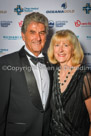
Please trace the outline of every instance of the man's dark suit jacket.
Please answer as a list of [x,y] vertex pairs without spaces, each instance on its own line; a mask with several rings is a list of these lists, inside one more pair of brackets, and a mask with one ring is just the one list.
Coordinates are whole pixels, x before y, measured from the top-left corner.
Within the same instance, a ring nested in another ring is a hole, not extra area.
[[[51,91],[50,91],[47,102],[46,107],[46,108],[44,111],[43,109],[40,97],[35,78],[33,74],[32,70],[28,71],[30,67],[29,63],[24,51],[24,46],[21,50],[11,54],[6,55],[0,58],[0,136],[47,136],[48,134],[48,130],[50,118],[50,101]],[[52,81],[52,70],[50,70],[50,67],[48,67],[49,71],[49,75],[51,75],[50,81]],[[46,65],[49,66],[48,60],[47,62],[46,60]],[[19,68],[20,68],[24,69],[20,71]]]

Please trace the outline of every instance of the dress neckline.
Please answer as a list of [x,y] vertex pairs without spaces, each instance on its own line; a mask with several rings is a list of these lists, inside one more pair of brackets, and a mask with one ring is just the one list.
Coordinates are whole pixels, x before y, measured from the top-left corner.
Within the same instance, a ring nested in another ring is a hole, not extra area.
[[[63,96],[68,92],[70,87],[72,84],[72,83],[76,78],[76,76],[79,70],[81,69],[79,68],[83,66],[81,64],[77,69],[72,76],[72,77],[69,82],[66,88],[63,92],[61,92],[60,83],[58,82],[58,78],[57,80],[59,91],[61,96]],[[57,71],[58,73],[58,70]]]

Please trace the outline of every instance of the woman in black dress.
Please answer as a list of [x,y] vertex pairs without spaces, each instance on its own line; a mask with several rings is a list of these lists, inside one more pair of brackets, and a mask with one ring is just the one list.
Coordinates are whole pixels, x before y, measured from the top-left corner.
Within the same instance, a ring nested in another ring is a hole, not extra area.
[[91,136],[91,72],[89,68],[82,64],[84,56],[84,54],[79,41],[78,40],[75,34],[70,30],[63,30],[56,32],[53,36],[51,40],[50,45],[48,50],[48,54],[49,60],[52,64],[56,64],[55,70],[54,73],[54,82],[52,92],[51,106],[52,110],[52,116],[50,124],[49,136]]

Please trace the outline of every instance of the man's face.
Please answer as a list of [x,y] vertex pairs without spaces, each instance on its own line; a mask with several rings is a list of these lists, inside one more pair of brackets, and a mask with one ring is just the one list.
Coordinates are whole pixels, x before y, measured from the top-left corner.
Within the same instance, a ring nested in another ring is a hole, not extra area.
[[28,26],[26,32],[24,33],[20,33],[22,34],[22,38],[24,41],[28,49],[36,56],[38,56],[42,50],[45,44],[46,40],[46,32],[44,24],[36,22],[31,22]]

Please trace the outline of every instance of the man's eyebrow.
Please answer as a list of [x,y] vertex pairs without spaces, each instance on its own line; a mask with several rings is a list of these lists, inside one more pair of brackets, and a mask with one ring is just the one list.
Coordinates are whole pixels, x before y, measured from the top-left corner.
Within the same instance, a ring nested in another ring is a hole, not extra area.
[[[45,30],[39,32],[39,33],[43,32],[44,33],[47,31]],[[34,30],[30,30],[30,32],[37,32]]]
[[39,31],[42,32],[46,32],[44,29],[43,31]]
[[37,32],[34,30],[30,30],[30,32]]

